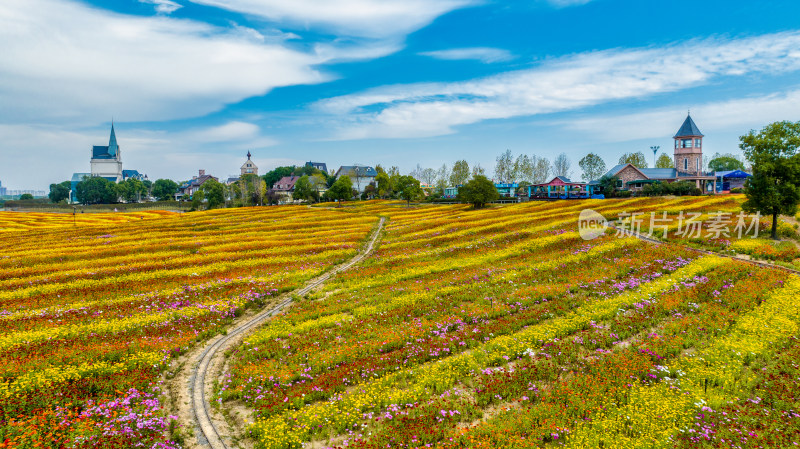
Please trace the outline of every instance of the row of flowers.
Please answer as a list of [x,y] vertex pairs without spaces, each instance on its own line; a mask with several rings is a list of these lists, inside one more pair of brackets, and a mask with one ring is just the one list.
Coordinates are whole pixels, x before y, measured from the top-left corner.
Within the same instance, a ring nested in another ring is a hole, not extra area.
[[[151,217],[128,219],[97,214],[74,226],[71,220],[45,217],[54,227],[21,233],[11,232],[4,236],[0,261],[4,276],[0,283],[0,443],[7,447],[34,447],[44,443],[64,447],[176,447],[182,434],[175,418],[168,416],[161,403],[160,379],[165,370],[175,370],[175,359],[198,342],[224,331],[233,318],[249,307],[262,306],[355,253],[377,221],[376,216],[354,216],[345,221],[339,212],[298,208],[256,208],[185,214],[155,214]],[[3,219],[27,221],[27,214],[16,214]]]

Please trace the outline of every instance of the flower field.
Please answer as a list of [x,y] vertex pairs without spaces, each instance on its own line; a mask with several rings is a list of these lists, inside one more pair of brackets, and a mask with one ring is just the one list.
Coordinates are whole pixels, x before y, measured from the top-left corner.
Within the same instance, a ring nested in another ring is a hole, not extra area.
[[146,212],[130,214],[29,214],[0,212],[0,447],[159,447],[178,447],[181,441],[171,441],[178,423],[165,407],[161,375],[195,343],[223,331],[232,318],[251,306],[268,304],[280,293],[299,287],[304,281],[353,256],[378,220],[373,215],[345,216],[336,212],[298,207],[225,210],[193,214]]
[[[460,205],[405,207],[404,203],[372,201],[341,208],[269,207],[182,214],[163,212],[87,215],[0,213],[0,447],[127,447],[174,448],[191,445],[165,394],[165,376],[177,369],[182,353],[224,330],[248,307],[267,307],[275,298],[356,254],[382,215],[387,220],[381,240],[373,255],[296,301],[288,311],[247,335],[241,347],[229,354],[229,369],[218,383],[213,400],[223,408],[236,402],[252,411],[246,432],[255,448],[424,447],[475,448],[576,447],[789,447],[800,443],[800,364],[800,279],[784,271],[763,268],[669,244],[656,245],[609,230],[596,239],[584,240],[578,232],[578,214],[588,207],[610,219],[634,212],[673,217],[689,210],[710,221],[720,213],[737,216],[741,197],[721,197],[534,202],[475,211]],[[730,236],[722,249],[719,238],[703,233],[676,241],[722,250],[759,251],[757,240]]]
[[403,207],[397,204],[366,202],[341,213],[388,217],[385,234],[374,256],[296,302],[291,309],[247,337],[244,344],[230,356],[231,369],[215,393],[220,405],[235,401],[253,410],[248,432],[257,448],[403,447],[515,448],[522,447],[784,447],[799,444],[797,337],[800,320],[800,280],[787,273],[667,245],[655,245],[609,232],[594,240],[584,241],[577,232],[577,216],[586,207],[609,217],[633,209],[644,213],[683,210],[738,213],[741,200],[727,196],[707,198],[604,200],[525,204],[475,211],[459,206]]

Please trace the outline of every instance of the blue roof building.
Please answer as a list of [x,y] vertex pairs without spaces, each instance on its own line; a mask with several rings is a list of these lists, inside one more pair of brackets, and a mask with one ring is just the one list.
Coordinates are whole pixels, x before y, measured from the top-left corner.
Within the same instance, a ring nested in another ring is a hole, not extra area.
[[112,122],[108,146],[92,146],[89,173],[74,173],[70,181],[72,193],[71,197],[74,202],[76,198],[76,185],[86,177],[101,177],[116,183],[124,181],[128,179],[146,180],[147,176],[142,174],[136,170],[122,170],[121,150],[116,137],[114,124]]
[[305,163],[305,166],[309,166],[313,168],[317,169],[327,174],[328,172],[326,163],[320,162],[314,162],[310,161]]
[[336,179],[340,176],[348,176],[351,180],[355,188],[362,194],[367,185],[374,183],[377,176],[377,171],[372,166],[356,165],[352,166],[340,166],[340,167],[335,174]]

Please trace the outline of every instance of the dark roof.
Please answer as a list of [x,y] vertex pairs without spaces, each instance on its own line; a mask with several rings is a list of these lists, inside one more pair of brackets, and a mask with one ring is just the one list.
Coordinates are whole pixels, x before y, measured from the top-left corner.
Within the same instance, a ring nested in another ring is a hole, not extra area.
[[117,157],[118,147],[113,124],[112,125],[111,132],[110,134],[109,145],[105,146],[93,146],[92,153],[92,158],[97,159],[113,159]]
[[661,182],[660,180],[656,179],[638,179],[640,180],[635,180],[629,181],[625,184],[631,185],[629,184],[651,184]]
[[657,180],[660,179],[673,179],[677,177],[677,173],[676,169],[672,168],[643,168],[639,170],[649,179]]
[[687,117],[680,128],[674,138],[682,137],[703,137],[703,135],[698,128],[689,114]]
[[[361,176],[358,177],[377,177],[377,171],[373,167],[365,166],[341,166],[336,173],[337,177],[341,175],[354,176],[357,174]],[[358,169],[358,172],[355,171]]]
[[629,164],[619,164],[613,167],[604,174],[603,177],[612,177],[614,176],[621,171],[624,167],[628,165]]
[[317,162],[309,161],[304,165],[316,168],[327,173],[327,167],[326,163],[322,162]]
[[113,122],[112,121],[112,126],[110,136],[109,144],[108,148],[108,152],[112,157],[116,157],[117,152],[118,148]]
[[556,176],[556,178],[560,179],[562,182],[567,183],[571,183],[571,180],[568,178],[564,176]]
[[93,146],[92,153],[92,159],[113,159],[114,157],[109,152],[109,146]]

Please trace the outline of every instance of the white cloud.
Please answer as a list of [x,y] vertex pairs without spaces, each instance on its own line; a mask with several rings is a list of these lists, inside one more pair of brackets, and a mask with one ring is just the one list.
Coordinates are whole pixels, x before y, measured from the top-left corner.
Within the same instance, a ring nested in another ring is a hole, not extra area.
[[211,6],[261,17],[275,21],[282,21],[308,27],[315,26],[351,36],[375,38],[384,38],[404,35],[425,26],[444,13],[476,3],[476,0],[289,0],[189,0],[195,3]]
[[508,51],[503,49],[483,47],[474,47],[470,48],[462,48],[423,52],[419,53],[422,55],[444,60],[475,60],[487,63],[506,62],[514,59],[514,55]]
[[28,0],[0,3],[0,80],[0,105],[0,122],[58,122],[97,123],[97,119],[114,116],[127,121],[150,121],[201,116],[246,98],[263,94],[276,87],[323,82],[329,78],[315,69],[314,65],[324,62],[319,55],[292,50],[275,43],[261,43],[245,37],[237,30],[229,31],[196,22],[160,16],[148,17],[127,16],[90,8],[71,1]]
[[169,14],[183,7],[182,5],[170,0],[139,0],[140,3],[146,3],[155,5],[155,9],[158,13]]
[[316,106],[322,112],[345,118],[334,138],[343,139],[426,137],[455,133],[455,127],[492,119],[500,119],[569,110],[624,99],[639,98],[659,93],[675,91],[707,83],[715,78],[757,73],[772,74],[800,70],[800,32],[788,32],[727,41],[712,39],[659,48],[600,51],[546,61],[537,67],[464,82],[450,83],[432,83],[390,86],[321,101]]
[[[800,121],[800,89],[758,97],[733,99],[725,101],[691,105],[691,113],[701,131],[709,137],[727,130],[732,130],[743,134],[750,129],[760,129],[767,124],[776,121],[783,120]],[[589,135],[603,142],[619,142],[643,139],[671,137],[677,130],[682,116],[686,113],[685,109],[664,107],[642,112],[579,118],[561,121],[552,121],[551,125],[559,126],[573,132],[578,131]]]
[[191,133],[192,140],[200,142],[216,142],[239,141],[247,139],[251,139],[259,134],[260,128],[255,124],[237,121],[232,121],[225,124],[205,129],[194,131]]

